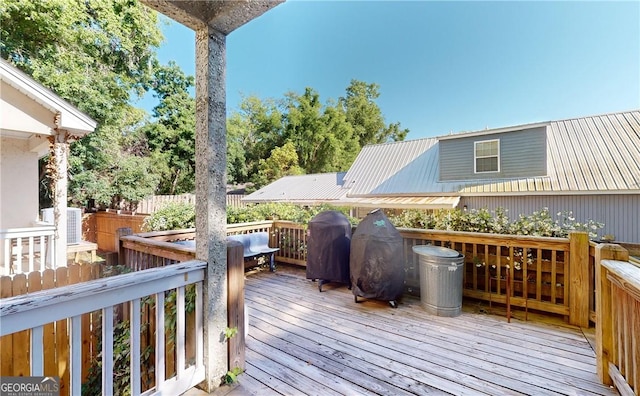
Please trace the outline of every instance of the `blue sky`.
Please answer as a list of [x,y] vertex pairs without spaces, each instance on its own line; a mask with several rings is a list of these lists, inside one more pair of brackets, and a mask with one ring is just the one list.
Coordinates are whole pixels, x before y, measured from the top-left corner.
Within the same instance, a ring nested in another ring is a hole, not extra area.
[[[410,131],[407,139],[583,116],[640,108],[640,2],[541,2],[321,1],[289,0],[233,32],[227,37],[227,99],[228,113],[236,109],[243,95],[256,95],[262,98],[282,98],[287,91],[303,92],[305,87],[317,89],[323,102],[341,97],[352,78],[380,85],[381,95],[377,102],[388,122],[399,122]],[[176,61],[187,74],[194,74],[194,33],[173,21],[162,28],[166,39],[158,54],[161,62]],[[140,104],[148,109],[155,104],[147,99]]]

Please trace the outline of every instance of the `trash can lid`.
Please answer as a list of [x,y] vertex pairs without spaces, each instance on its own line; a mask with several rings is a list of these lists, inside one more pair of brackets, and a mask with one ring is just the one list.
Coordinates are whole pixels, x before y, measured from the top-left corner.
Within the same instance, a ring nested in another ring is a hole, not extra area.
[[460,253],[455,250],[443,247],[438,246],[426,245],[417,245],[412,247],[412,249],[416,254],[423,255],[433,256],[447,258],[452,258],[459,257]]

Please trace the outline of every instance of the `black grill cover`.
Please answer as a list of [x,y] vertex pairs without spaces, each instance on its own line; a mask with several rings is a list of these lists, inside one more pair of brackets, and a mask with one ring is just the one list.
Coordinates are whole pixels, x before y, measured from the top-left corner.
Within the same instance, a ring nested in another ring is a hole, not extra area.
[[403,239],[398,231],[389,221],[381,210],[374,210],[358,225],[352,237],[351,244],[350,261],[351,283],[353,295],[376,300],[394,301],[402,295],[404,286]]
[[345,215],[336,211],[326,211],[318,214],[308,223],[307,257],[306,278],[311,279],[317,279],[332,282],[338,282],[348,284],[350,280],[349,273],[349,266],[351,231],[351,224]]

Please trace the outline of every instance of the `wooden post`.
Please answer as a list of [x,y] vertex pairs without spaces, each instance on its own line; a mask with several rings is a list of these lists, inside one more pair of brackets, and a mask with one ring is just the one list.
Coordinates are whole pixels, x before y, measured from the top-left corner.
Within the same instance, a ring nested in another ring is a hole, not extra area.
[[242,243],[235,241],[228,241],[227,246],[228,289],[228,327],[237,329],[237,334],[228,340],[228,366],[230,370],[238,367],[245,371],[245,329],[248,324],[245,321],[244,280],[244,270],[243,247]]
[[599,244],[595,250],[596,299],[596,348],[597,370],[599,378],[603,384],[609,385],[613,384],[609,374],[609,362],[613,362],[615,357],[615,340],[613,336],[613,329],[611,283],[607,278],[607,270],[601,265],[601,261],[610,259],[614,260],[629,261],[629,255],[627,250],[618,245],[612,244]]
[[589,327],[589,291],[590,287],[589,282],[590,278],[589,273],[589,241],[588,234],[584,232],[571,232],[569,236],[570,242],[570,256],[569,269],[570,281],[569,296],[569,320],[570,324],[582,327]]
[[115,243],[116,251],[118,256],[117,259],[117,263],[120,265],[126,265],[125,258],[125,251],[121,242],[120,237],[129,235],[133,234],[131,228],[117,228],[115,235]]

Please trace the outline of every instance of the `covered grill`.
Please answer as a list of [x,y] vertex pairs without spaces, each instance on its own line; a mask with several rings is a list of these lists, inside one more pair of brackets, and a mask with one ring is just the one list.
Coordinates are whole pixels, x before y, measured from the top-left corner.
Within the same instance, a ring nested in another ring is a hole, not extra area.
[[397,306],[396,300],[402,295],[404,286],[403,240],[399,232],[389,221],[382,211],[376,209],[368,214],[358,226],[351,239],[350,267],[352,291],[358,303],[358,297],[388,301],[393,308]]
[[349,284],[350,280],[349,273],[349,262],[351,235],[351,224],[345,215],[336,211],[326,211],[318,214],[308,223],[307,257],[306,278],[311,279],[318,279],[319,283],[318,288],[322,293],[322,285],[331,282]]

